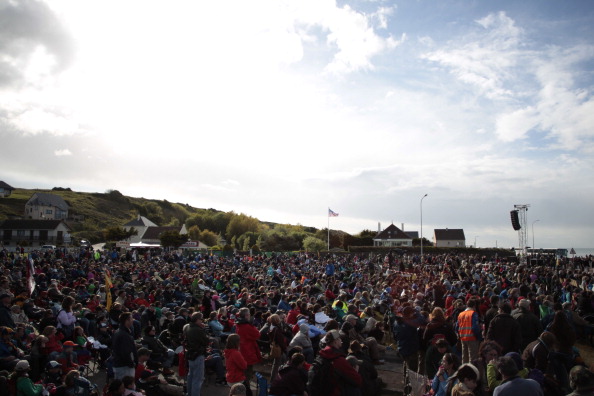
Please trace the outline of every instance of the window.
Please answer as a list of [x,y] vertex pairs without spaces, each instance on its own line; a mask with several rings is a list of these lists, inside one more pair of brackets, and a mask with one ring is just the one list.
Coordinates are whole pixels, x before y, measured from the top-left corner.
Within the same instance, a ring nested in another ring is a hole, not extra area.
[[17,237],[24,237],[25,235],[25,230],[17,230]]
[[47,214],[51,214],[54,212],[50,209],[46,209],[45,213]]

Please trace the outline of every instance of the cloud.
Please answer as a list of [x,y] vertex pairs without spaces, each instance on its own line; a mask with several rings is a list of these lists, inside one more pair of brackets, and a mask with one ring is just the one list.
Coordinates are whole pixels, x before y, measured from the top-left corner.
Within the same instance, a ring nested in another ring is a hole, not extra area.
[[492,99],[505,99],[514,96],[514,91],[505,85],[512,76],[512,70],[517,64],[519,57],[519,45],[524,31],[517,27],[512,19],[503,12],[499,12],[485,17],[476,21],[483,29],[479,31],[475,30],[468,34],[463,38],[459,37],[455,40],[451,40],[444,48],[423,54],[422,58],[439,64],[445,67],[462,82],[474,86],[480,94]]
[[60,149],[54,151],[54,155],[58,157],[63,156],[72,156],[72,152],[68,149]]
[[532,107],[528,107],[511,112],[500,114],[496,119],[496,134],[503,142],[511,142],[526,137],[527,133],[539,124],[539,121],[537,111]]
[[53,109],[49,109],[36,105],[30,105],[28,109],[26,104],[21,107],[15,107],[12,111],[12,115],[8,121],[24,134],[37,135],[35,134],[46,133],[57,136],[71,135],[81,130],[81,127],[75,118],[70,114]]
[[41,78],[48,73],[56,73],[66,68],[72,60],[73,54],[73,42],[57,17],[44,2],[32,0],[20,0],[18,1],[3,1],[0,5],[0,54],[0,88],[11,87],[17,87],[35,82],[31,77]]
[[[592,89],[584,88],[583,83],[591,84],[589,80],[578,73],[582,64],[594,61],[594,46],[580,43],[564,48],[538,45],[534,39],[530,40],[526,37],[524,30],[503,12],[490,14],[476,21],[482,30],[473,32],[466,37],[450,40],[444,48],[422,54],[422,59],[441,65],[463,83],[474,88],[479,97],[491,100],[498,110],[494,117],[494,133],[502,142],[507,143],[529,138],[531,133],[547,138],[539,143],[540,147],[587,152],[592,152],[594,148],[594,101]],[[575,78],[580,78],[581,85],[576,84]]]
[[[327,25],[330,31],[327,37],[327,42],[334,45],[338,48],[338,52],[334,56],[333,61],[325,67],[329,72],[341,74],[361,70],[373,70],[372,57],[386,50],[396,48],[405,38],[404,34],[400,40],[397,40],[392,37],[384,38],[377,35],[370,23],[370,17],[364,15],[356,12],[346,5],[341,9],[336,9],[334,14]],[[383,24],[381,26],[385,28]]]

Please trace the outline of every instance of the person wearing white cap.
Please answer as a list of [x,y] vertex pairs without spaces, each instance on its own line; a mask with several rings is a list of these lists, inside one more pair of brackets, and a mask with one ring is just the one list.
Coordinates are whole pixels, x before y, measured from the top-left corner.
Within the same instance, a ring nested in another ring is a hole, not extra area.
[[18,395],[35,396],[41,395],[44,389],[42,385],[38,384],[34,384],[32,380],[29,378],[28,373],[30,370],[30,363],[26,360],[20,360],[15,367],[15,371],[14,376]]

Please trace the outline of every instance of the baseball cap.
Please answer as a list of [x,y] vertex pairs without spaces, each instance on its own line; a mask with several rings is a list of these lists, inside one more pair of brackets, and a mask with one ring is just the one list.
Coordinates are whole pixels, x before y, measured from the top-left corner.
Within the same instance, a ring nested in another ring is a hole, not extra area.
[[331,342],[335,340],[340,338],[340,334],[338,330],[332,330],[328,332],[325,337],[326,342]]
[[30,365],[28,361],[26,360],[20,360],[16,365],[15,367],[15,371],[25,371],[30,370]]
[[54,360],[47,362],[47,368],[50,369],[58,368],[62,366],[60,363]]
[[69,340],[69,341],[64,342],[63,345],[65,347],[73,347],[77,345],[72,341]]

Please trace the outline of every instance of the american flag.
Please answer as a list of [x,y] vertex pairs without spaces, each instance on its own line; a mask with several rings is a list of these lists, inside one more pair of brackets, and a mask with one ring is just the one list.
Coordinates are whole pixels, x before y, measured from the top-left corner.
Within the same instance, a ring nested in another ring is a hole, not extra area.
[[328,211],[328,217],[338,217],[339,215],[339,214],[333,211],[329,208]]

